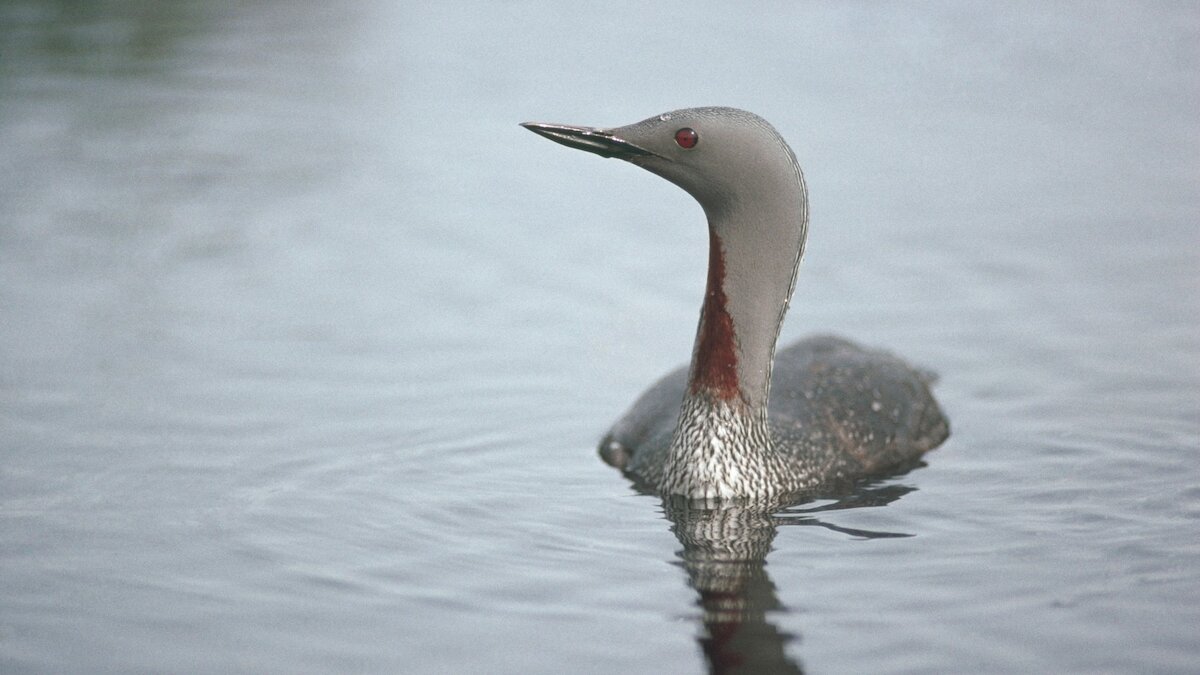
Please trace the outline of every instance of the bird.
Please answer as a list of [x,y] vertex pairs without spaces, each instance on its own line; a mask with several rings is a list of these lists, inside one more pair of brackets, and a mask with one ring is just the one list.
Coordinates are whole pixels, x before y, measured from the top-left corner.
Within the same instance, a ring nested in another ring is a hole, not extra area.
[[568,147],[626,161],[670,181],[690,194],[703,208],[709,233],[707,281],[690,363],[667,374],[642,394],[601,440],[598,454],[642,488],[660,495],[697,499],[774,500],[906,470],[949,437],[949,423],[930,390],[937,375],[911,365],[887,351],[866,348],[841,337],[818,334],[776,350],[780,329],[794,290],[808,232],[808,190],[794,152],[775,128],[756,114],[730,107],[696,107],[666,112],[629,125],[612,128],[525,122],[523,128]]

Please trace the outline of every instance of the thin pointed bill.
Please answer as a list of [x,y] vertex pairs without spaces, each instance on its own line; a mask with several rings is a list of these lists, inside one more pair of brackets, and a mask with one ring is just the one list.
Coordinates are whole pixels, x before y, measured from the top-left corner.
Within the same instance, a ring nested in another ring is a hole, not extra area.
[[583,150],[608,158],[630,159],[636,157],[653,155],[653,153],[616,136],[611,131],[603,129],[556,124],[527,122],[520,125],[541,136],[571,148]]

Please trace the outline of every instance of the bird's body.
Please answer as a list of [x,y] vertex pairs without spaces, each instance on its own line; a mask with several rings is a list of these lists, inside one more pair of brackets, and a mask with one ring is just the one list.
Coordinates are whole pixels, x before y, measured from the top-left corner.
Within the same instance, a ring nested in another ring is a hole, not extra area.
[[886,352],[867,350],[836,337],[811,337],[775,353],[778,332],[792,292],[807,233],[807,190],[794,154],[772,126],[753,114],[730,108],[695,108],[666,113],[626,127],[608,129],[529,123],[525,127],[563,145],[631,162],[676,183],[698,200],[708,217],[710,247],[707,289],[690,366],[670,373],[647,391],[601,442],[602,457],[658,493],[696,498],[775,497],[905,468],[946,438],[949,426],[929,391],[930,377]]
[[[771,450],[786,468],[775,472],[770,479],[782,493],[796,493],[821,485],[838,484],[908,466],[923,454],[943,441],[948,433],[948,427],[929,391],[932,375],[913,369],[890,353],[867,350],[835,336],[814,336],[796,342],[777,352],[769,400],[767,424]],[[631,474],[643,485],[653,488],[663,480],[671,443],[686,392],[688,370],[685,365],[668,374],[640,396],[627,413],[617,421],[599,446],[604,461]]]

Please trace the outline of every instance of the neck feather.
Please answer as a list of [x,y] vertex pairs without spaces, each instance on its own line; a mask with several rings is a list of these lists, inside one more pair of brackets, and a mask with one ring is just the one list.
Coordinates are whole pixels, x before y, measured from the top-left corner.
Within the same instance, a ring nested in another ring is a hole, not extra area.
[[707,284],[693,351],[687,394],[724,402],[743,409],[748,416],[765,418],[768,404],[772,363],[780,327],[791,296],[803,240],[803,228],[772,231],[768,228],[753,226],[751,220],[732,220],[725,218],[709,227],[709,262]]
[[707,285],[695,343],[688,388],[688,394],[692,396],[703,395],[730,403],[740,400],[743,404],[747,402],[745,394],[741,387],[738,369],[740,359],[738,341],[733,318],[728,311],[728,297],[724,287],[726,274],[725,253],[719,236],[710,229],[709,263]]

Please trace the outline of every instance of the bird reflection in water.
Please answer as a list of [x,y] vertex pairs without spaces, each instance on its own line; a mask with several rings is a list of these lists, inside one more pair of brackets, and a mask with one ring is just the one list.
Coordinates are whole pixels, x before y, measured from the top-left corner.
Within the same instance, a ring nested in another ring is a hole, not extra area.
[[663,499],[664,512],[672,524],[672,530],[683,547],[678,553],[679,564],[687,573],[690,586],[698,592],[703,629],[698,640],[712,674],[778,674],[803,672],[801,665],[788,656],[786,648],[794,636],[781,632],[768,615],[785,609],[778,599],[776,588],[764,566],[779,526],[817,526],[859,538],[893,538],[914,536],[906,533],[872,531],[842,527],[823,521],[814,513],[889,504],[915,488],[875,483],[858,489],[833,502],[812,506],[735,502],[727,500],[691,500],[677,496]]

